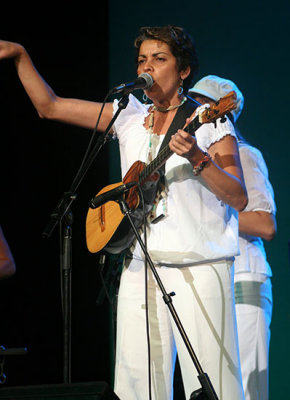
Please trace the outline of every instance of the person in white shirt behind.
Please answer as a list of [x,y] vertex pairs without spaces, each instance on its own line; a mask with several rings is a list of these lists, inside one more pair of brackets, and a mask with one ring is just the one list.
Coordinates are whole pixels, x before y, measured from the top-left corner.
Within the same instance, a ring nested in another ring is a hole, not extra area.
[[[237,135],[239,139],[239,150],[248,196],[248,204],[244,210],[239,213],[239,239],[240,255],[235,257],[235,272],[234,276],[236,309],[242,376],[246,400],[268,400],[268,375],[270,332],[270,326],[272,314],[272,291],[271,280],[272,272],[267,260],[263,243],[263,239],[269,241],[273,239],[276,233],[276,208],[273,189],[268,177],[268,170],[262,154],[258,149],[247,143],[236,128]],[[207,103],[211,104],[233,90],[237,93],[237,107],[229,116],[231,120],[235,124],[243,108],[244,97],[234,82],[214,75],[208,75],[197,82],[189,92],[193,98],[203,104]]]

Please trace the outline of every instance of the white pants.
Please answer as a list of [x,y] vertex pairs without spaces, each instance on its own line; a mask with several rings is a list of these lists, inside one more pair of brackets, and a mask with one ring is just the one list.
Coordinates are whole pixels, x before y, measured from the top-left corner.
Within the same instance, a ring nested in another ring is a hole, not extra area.
[[235,275],[235,286],[236,308],[238,330],[242,376],[246,400],[268,400],[268,367],[270,334],[270,327],[272,312],[272,288],[270,278],[260,274],[244,273]]
[[[244,399],[239,361],[234,303],[233,270],[231,262],[224,261],[218,263],[182,268],[155,266],[167,293],[174,291],[176,295],[172,298],[173,304],[203,370],[209,377],[219,400],[239,400]],[[124,268],[121,279],[118,301],[116,361],[115,374],[115,391],[121,400],[148,400],[148,365],[145,312],[144,267],[143,262],[131,259]],[[173,398],[173,375],[177,349],[186,396],[188,400],[192,392],[202,386],[197,378],[198,373],[167,306],[162,298],[162,294],[151,271],[148,271],[148,278],[151,364],[152,400],[169,400]]]

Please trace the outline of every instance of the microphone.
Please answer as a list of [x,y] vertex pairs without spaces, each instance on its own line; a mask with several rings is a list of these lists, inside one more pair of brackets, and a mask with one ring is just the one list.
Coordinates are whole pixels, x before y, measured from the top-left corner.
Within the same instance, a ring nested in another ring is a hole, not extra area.
[[118,199],[126,192],[132,187],[137,185],[137,183],[135,182],[130,182],[126,184],[123,184],[113,189],[99,195],[90,200],[89,207],[93,209],[100,207],[100,206],[109,201],[117,200]]
[[119,92],[125,93],[129,93],[137,89],[149,89],[153,86],[154,82],[154,81],[151,75],[147,73],[142,73],[134,80],[130,82],[124,83],[112,89],[111,94],[116,93],[121,93]]

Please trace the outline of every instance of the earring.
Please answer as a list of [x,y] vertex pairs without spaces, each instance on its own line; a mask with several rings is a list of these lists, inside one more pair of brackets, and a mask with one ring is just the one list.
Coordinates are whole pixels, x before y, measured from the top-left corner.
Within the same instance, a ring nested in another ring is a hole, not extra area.
[[142,98],[145,104],[148,100],[148,98],[146,94],[144,93],[143,92],[143,97]]
[[184,90],[183,87],[183,81],[181,78],[181,82],[179,87],[177,91],[178,95],[181,96],[182,95]]

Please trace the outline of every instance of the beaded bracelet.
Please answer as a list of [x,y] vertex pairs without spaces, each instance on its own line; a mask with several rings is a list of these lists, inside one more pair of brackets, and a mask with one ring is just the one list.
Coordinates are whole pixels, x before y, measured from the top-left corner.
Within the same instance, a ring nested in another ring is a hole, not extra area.
[[202,170],[203,170],[207,163],[211,160],[211,156],[206,152],[203,152],[204,156],[202,160],[201,160],[193,167],[193,171],[195,176],[199,175]]

